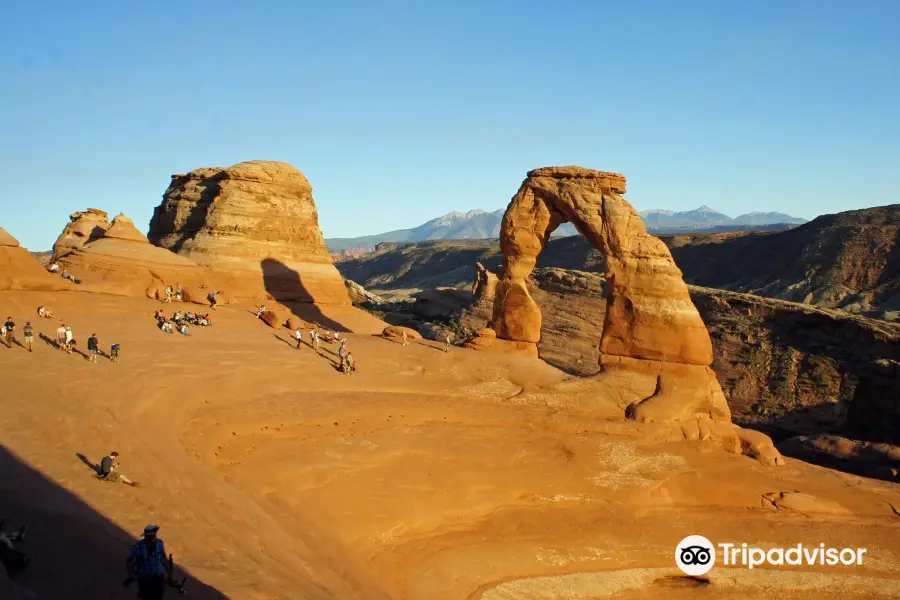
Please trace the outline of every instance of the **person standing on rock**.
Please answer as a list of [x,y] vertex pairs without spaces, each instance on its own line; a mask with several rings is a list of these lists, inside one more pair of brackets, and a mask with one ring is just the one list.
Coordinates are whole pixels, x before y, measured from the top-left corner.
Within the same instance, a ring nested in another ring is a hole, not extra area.
[[298,327],[294,333],[294,337],[296,340],[297,345],[297,349],[300,349],[302,341],[303,335],[303,331],[302,327]]
[[89,353],[89,359],[91,363],[96,363],[97,356],[99,352],[99,342],[96,336],[96,334],[92,334],[89,338],[87,342],[87,349]]
[[4,341],[8,348],[11,348],[15,338],[14,334],[15,324],[11,316],[8,316],[6,321],[4,324]]
[[402,346],[408,346],[409,344],[408,337],[405,329],[403,330],[402,331]]
[[57,348],[61,351],[65,349],[66,333],[66,328],[65,324],[61,324],[61,325],[56,331],[56,338]]
[[340,368],[342,372],[345,370],[345,360],[346,350],[345,343],[342,339],[338,351],[338,355],[340,362]]
[[352,353],[348,351],[345,355],[343,360],[344,364],[343,369],[343,373],[350,374],[356,371],[355,362],[353,358]]
[[64,343],[64,348],[68,354],[72,354],[72,347],[75,343],[74,335],[72,332],[71,328],[67,326],[64,334],[65,338]]
[[314,347],[317,353],[320,353],[320,339],[319,334],[317,330],[313,330],[313,341]]
[[167,586],[176,586],[173,575],[173,568],[171,557],[167,557],[163,541],[156,536],[159,529],[158,525],[147,525],[144,530],[142,539],[133,545],[126,560],[126,568],[128,575],[126,585],[132,581],[136,580],[138,585],[138,597],[146,599],[155,599],[163,597]]
[[180,283],[176,283],[175,292],[175,297],[179,302],[183,301],[183,289]]
[[446,353],[450,351],[451,343],[451,338],[452,334],[448,332],[445,336],[445,345],[444,352]]
[[33,352],[33,347],[34,343],[33,336],[33,327],[28,320],[23,328],[23,340],[25,348],[30,352]]
[[170,303],[172,302],[172,298],[173,292],[171,286],[167,286],[165,289],[165,294],[166,298],[164,302],[166,303]]
[[208,295],[207,299],[209,300],[210,304],[212,310],[215,310],[217,299],[218,291],[213,291]]

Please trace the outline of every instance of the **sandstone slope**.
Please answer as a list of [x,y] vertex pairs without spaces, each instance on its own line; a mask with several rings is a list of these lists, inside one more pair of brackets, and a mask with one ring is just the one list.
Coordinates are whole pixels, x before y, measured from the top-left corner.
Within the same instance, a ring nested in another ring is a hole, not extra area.
[[0,226],[0,290],[59,290],[66,289],[65,282],[49,273],[28,250],[20,246],[18,240]]
[[209,268],[233,297],[258,299],[269,297],[280,302],[311,302],[319,304],[349,304],[350,300],[342,279],[332,263],[318,225],[318,217],[310,184],[304,175],[288,164],[268,161],[248,161],[225,168],[200,168],[183,175],[174,175],[160,205],[155,209],[148,236],[152,243]]
[[[75,288],[81,291],[95,292],[138,297],[162,298],[165,287],[180,284],[186,288],[209,289],[213,287],[211,279],[207,273],[192,261],[162,248],[151,245],[145,236],[137,230],[131,219],[120,213],[100,237],[61,257],[58,261],[62,268],[81,281]],[[205,298],[205,294],[197,293],[201,298]]]
[[[603,419],[548,397],[563,375],[536,360],[455,349],[443,354],[434,343],[415,339],[408,347],[378,336],[348,335],[360,372],[348,377],[335,371],[335,345],[324,344],[322,353],[284,343],[289,331],[274,331],[243,309],[223,307],[214,326],[186,336],[168,336],[151,327],[154,301],[105,295],[1,292],[0,312],[20,317],[38,301],[52,304],[80,336],[96,332],[104,348],[114,341],[123,344],[122,362],[93,364],[38,342],[34,353],[0,349],[5,401],[0,402],[0,466],[4,470],[0,508],[9,529],[27,522],[31,527],[22,548],[35,559],[22,583],[43,598],[134,598],[113,571],[146,523],[156,522],[180,572],[187,571],[189,598],[379,600],[692,599],[704,596],[729,600],[799,600],[808,598],[885,599],[900,595],[900,522],[891,507],[900,507],[896,485],[854,477],[790,460],[782,469],[766,469],[749,459],[692,443],[671,444],[654,439],[646,426],[631,421]],[[778,567],[754,570],[714,567],[707,583],[683,577],[673,562],[673,548],[687,534],[703,534],[714,542],[745,542],[765,548],[806,544],[869,548],[865,564],[858,567]],[[143,483],[140,489],[98,482],[77,454],[93,464],[113,448],[121,452],[123,473]],[[51,335],[56,323],[38,323],[38,331]]]

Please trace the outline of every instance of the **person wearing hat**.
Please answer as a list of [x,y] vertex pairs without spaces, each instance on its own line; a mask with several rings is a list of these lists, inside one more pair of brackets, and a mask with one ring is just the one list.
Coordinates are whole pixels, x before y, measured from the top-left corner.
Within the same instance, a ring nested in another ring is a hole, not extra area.
[[144,529],[143,538],[133,545],[126,562],[126,568],[130,580],[138,580],[139,597],[149,599],[162,597],[167,585],[175,585],[171,560],[167,557],[163,541],[156,536],[160,526],[154,525],[147,525]]

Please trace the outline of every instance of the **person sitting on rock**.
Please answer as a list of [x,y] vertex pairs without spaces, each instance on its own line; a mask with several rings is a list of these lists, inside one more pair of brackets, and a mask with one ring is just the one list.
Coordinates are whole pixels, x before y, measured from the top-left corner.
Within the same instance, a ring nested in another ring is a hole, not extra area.
[[158,321],[160,321],[165,320],[165,316],[162,310],[160,309],[154,313],[154,318]]
[[207,297],[207,298],[210,303],[211,309],[215,310],[215,309],[217,302],[217,296],[219,292],[217,291],[212,291]]
[[74,281],[74,279],[71,275],[67,270],[63,270],[61,276],[63,279],[72,280]]
[[256,312],[256,317],[259,318],[263,312],[264,313],[267,310],[265,305],[263,305],[259,307],[257,313]]
[[49,272],[54,273],[58,272],[60,268],[58,264],[59,263],[54,262],[48,267]]
[[183,335],[189,335],[189,328],[187,323],[182,323],[180,327],[179,332]]
[[176,322],[177,323],[182,320],[183,316],[181,312],[180,311],[176,311],[173,316],[172,320]]
[[97,478],[107,482],[120,482],[133,487],[138,487],[138,483],[131,480],[118,472],[119,462],[118,464],[119,452],[113,451],[102,459],[98,469]]

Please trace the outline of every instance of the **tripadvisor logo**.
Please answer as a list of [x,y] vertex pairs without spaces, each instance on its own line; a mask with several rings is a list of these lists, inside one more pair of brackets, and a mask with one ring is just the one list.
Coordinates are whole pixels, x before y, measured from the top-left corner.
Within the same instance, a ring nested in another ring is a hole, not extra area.
[[721,557],[722,566],[754,568],[760,566],[777,566],[822,565],[835,566],[839,564],[846,566],[862,565],[863,556],[868,550],[864,548],[839,548],[826,547],[824,543],[814,546],[808,546],[801,544],[787,548],[772,548],[766,549],[750,546],[745,543],[720,543],[715,545],[705,537],[698,535],[691,535],[680,541],[675,550],[675,561],[679,568],[688,576],[699,576],[708,573],[716,563],[717,555]]

